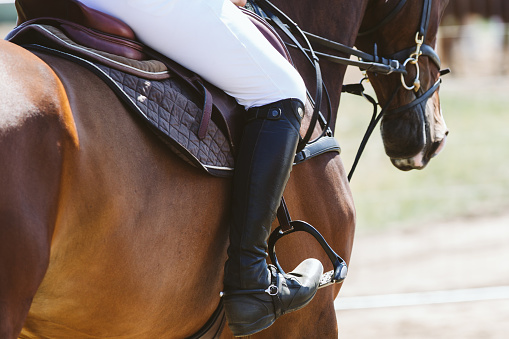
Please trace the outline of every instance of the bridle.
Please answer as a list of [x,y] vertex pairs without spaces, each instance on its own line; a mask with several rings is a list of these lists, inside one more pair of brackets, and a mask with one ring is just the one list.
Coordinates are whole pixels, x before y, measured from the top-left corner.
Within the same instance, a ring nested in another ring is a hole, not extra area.
[[[418,92],[421,87],[420,80],[419,58],[428,57],[440,70],[441,62],[439,56],[431,46],[425,43],[430,21],[433,0],[423,0],[423,7],[418,31],[415,36],[415,45],[397,52],[389,56],[383,57],[378,55],[376,43],[374,47],[374,52],[370,54],[351,47],[302,30],[280,10],[268,0],[249,0],[255,12],[266,19],[273,27],[283,32],[291,41],[287,46],[301,51],[316,70],[317,88],[314,99],[310,101],[315,106],[307,133],[299,143],[297,158],[308,146],[318,142],[325,136],[332,136],[332,132],[329,127],[331,116],[331,105],[329,97],[321,76],[319,60],[325,60],[343,65],[357,67],[362,71],[385,75],[396,73],[401,75],[401,85],[397,87],[388,101],[378,114],[378,103],[371,97],[364,93],[364,88],[361,83],[356,85],[343,85],[343,91],[362,96],[374,105],[374,112],[359,149],[348,178],[350,180],[366,144],[371,134],[383,115],[400,113],[410,109],[420,104],[432,96],[438,89],[441,83],[440,78],[428,89],[418,97]],[[358,33],[358,36],[369,36],[393,20],[406,4],[408,0],[400,0],[387,16],[376,25]],[[415,91],[416,97],[412,102],[394,109],[388,109],[400,88]],[[313,46],[325,48],[340,53],[355,56],[360,60],[356,60],[313,50]],[[405,77],[408,73],[407,68],[412,66],[416,68],[416,76],[410,86],[405,82]],[[311,141],[311,135],[319,119],[324,132],[317,138]],[[320,111],[323,93],[325,93],[329,114],[326,120]],[[440,76],[447,74],[450,70],[441,70]],[[303,41],[304,47],[299,41]]]
[[[415,36],[415,42],[416,46],[408,49],[403,50],[392,55],[391,58],[398,60],[403,60],[408,54],[408,58],[403,62],[403,66],[406,70],[407,63],[416,66],[416,77],[412,86],[408,86],[405,81],[403,73],[401,76],[401,82],[403,87],[408,90],[418,91],[420,87],[419,73],[419,67],[418,62],[421,55],[428,56],[440,70],[440,59],[432,47],[424,43],[427,33],[429,25],[431,10],[432,0],[424,0],[423,7],[419,29]],[[380,23],[368,29],[359,32],[357,36],[359,37],[371,35],[379,29],[387,24],[399,13],[408,0],[400,0],[398,4],[393,9]]]
[[[425,43],[430,21],[432,0],[424,0],[422,12],[418,31],[416,32],[414,41],[415,45],[397,52],[387,57],[379,57],[377,51],[377,45],[374,46],[374,53],[370,54],[333,42],[329,40],[306,33],[311,42],[337,51],[354,55],[367,62],[369,67],[353,64],[362,70],[379,74],[388,75],[392,73],[399,73],[401,77],[401,85],[407,90],[412,90],[417,93],[421,87],[420,80],[419,57],[428,57],[440,70],[441,64],[439,56],[431,46]],[[396,16],[404,7],[408,0],[400,0],[387,16],[382,21],[375,25],[358,33],[357,37],[367,36],[371,35],[393,20]],[[398,113],[404,111],[413,107],[427,99],[439,88],[441,81],[440,78],[436,83],[420,96],[410,103],[406,105],[390,111],[392,113]],[[352,65],[349,63],[343,62],[342,58],[327,54],[321,53],[316,53],[323,59],[338,63]],[[410,66],[415,67],[416,75],[411,86],[407,85],[405,77],[408,73],[407,68]],[[385,66],[385,72],[379,70],[380,64]],[[440,71],[440,75],[448,74],[448,70]]]
[[[361,156],[365,146],[371,134],[383,115],[395,115],[404,112],[424,102],[434,94],[438,89],[441,83],[441,77],[427,90],[418,97],[418,92],[421,87],[420,80],[419,58],[422,56],[428,57],[431,62],[435,64],[439,71],[440,76],[447,74],[450,70],[440,70],[441,65],[440,58],[432,47],[425,43],[429,27],[433,0],[424,0],[419,27],[415,35],[415,45],[411,47],[392,54],[389,58],[400,61],[405,70],[411,65],[415,67],[416,74],[411,86],[407,85],[405,78],[405,74],[401,73],[401,85],[397,87],[387,103],[386,103],[381,112],[377,116],[377,108],[373,99],[361,93],[365,98],[373,104],[374,110],[372,118],[364,136],[348,177],[350,180]],[[407,0],[400,0],[392,10],[381,22],[374,26],[359,32],[358,37],[367,36],[375,32],[395,18],[407,2]],[[409,91],[414,91],[416,96],[413,101],[405,105],[389,110],[388,108],[401,86]],[[426,138],[431,138],[430,125],[424,116],[424,112],[420,112],[425,123],[425,132]],[[425,147],[429,150],[429,146]]]

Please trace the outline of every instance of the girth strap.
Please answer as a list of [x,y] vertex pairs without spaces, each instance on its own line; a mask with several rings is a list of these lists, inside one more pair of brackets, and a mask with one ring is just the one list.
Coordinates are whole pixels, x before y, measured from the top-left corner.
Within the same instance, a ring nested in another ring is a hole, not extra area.
[[221,334],[226,323],[226,318],[222,299],[221,299],[218,306],[212,315],[204,326],[197,332],[193,335],[185,339],[214,339],[219,338]]

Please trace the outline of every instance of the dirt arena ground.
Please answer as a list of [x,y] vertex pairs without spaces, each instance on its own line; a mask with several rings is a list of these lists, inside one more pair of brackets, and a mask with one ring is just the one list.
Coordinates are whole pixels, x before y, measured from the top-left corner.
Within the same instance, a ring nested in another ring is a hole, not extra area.
[[[500,339],[509,337],[509,265],[509,215],[464,219],[384,232],[379,234],[359,235],[356,239],[349,275],[335,305],[347,307],[359,307],[359,296],[368,296],[392,294],[403,294],[395,303],[405,302],[411,295],[406,293],[475,289],[485,292],[491,290],[485,288],[505,286],[505,292],[487,296],[493,300],[477,301],[451,302],[423,305],[383,307],[337,310],[341,338],[366,339],[378,338],[389,339],[417,338]],[[464,298],[477,297],[468,290]],[[370,303],[369,297],[363,301]],[[427,301],[424,294],[423,301]]]

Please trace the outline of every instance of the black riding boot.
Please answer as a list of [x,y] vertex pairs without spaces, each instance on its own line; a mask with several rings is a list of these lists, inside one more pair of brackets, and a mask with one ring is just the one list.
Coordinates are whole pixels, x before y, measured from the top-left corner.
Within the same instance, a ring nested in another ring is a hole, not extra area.
[[225,270],[224,285],[224,305],[229,326],[235,336],[247,336],[267,328],[281,315],[298,309],[309,303],[316,293],[323,268],[317,259],[307,259],[292,272],[284,276],[266,263],[267,240],[291,170],[299,136],[300,121],[303,114],[303,104],[297,99],[288,99],[248,110],[248,117],[237,158],[233,186],[232,219],[230,234],[230,242]]

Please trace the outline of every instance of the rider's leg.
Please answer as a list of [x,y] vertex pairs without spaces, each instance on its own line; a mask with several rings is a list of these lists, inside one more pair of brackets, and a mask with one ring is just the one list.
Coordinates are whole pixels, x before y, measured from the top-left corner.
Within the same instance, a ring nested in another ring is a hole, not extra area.
[[309,259],[304,262],[292,273],[285,276],[270,272],[266,262],[267,240],[274,217],[291,170],[299,135],[300,122],[306,93],[304,83],[297,72],[265,39],[252,23],[228,0],[109,0],[81,0],[86,4],[115,16],[132,26],[139,38],[152,47],[192,70],[231,95],[248,110],[246,123],[236,162],[233,190],[232,218],[228,261],[225,268],[225,308],[230,327],[235,335],[248,335],[259,331],[271,325],[279,315],[295,310],[307,304],[315,295],[323,267],[317,260]]
[[139,39],[156,50],[203,77],[206,80],[228,93],[247,109],[251,107],[263,105],[287,98],[296,98],[304,102],[306,98],[306,90],[302,79],[296,70],[279,54],[250,21],[230,0],[78,0],[89,6],[121,19],[132,27]]
[[313,297],[316,292],[323,269],[321,263],[314,259],[308,259],[285,277],[280,274],[269,274],[266,262],[267,239],[287,181],[289,177],[299,137],[300,122],[304,107],[301,101],[296,99],[287,99],[278,102],[250,109],[236,161],[233,189],[232,220],[230,232],[230,245],[228,249],[228,260],[225,267],[225,293],[224,300],[229,326],[235,335],[250,335],[266,328],[272,324],[279,315],[296,310],[306,305]]

